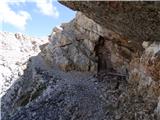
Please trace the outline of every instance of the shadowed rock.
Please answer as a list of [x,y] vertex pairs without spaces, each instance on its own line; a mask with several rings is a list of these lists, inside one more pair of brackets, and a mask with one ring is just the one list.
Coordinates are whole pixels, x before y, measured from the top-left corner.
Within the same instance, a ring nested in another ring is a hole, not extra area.
[[68,7],[69,7],[74,10],[83,12],[86,16],[90,18],[102,26],[120,34],[130,39],[130,40],[134,40],[138,42],[147,41],[159,40],[160,34],[160,3],[158,2],[121,2],[113,1],[115,2],[103,1],[78,1],[80,2],[74,1],[58,1]]

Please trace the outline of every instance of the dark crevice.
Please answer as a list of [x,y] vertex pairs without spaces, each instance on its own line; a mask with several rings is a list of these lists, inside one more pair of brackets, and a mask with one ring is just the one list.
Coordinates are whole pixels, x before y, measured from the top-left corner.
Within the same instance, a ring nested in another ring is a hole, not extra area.
[[113,71],[113,67],[111,61],[111,54],[107,47],[105,45],[105,41],[104,37],[100,36],[98,42],[95,47],[95,49],[96,55],[98,59],[98,63],[97,72],[100,73],[98,72],[103,72],[107,73],[111,71]]

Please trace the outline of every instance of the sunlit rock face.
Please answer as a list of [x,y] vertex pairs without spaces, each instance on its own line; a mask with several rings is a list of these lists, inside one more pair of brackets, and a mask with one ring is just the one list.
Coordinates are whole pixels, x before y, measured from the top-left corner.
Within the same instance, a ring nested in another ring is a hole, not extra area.
[[0,84],[1,86],[0,91],[0,95],[3,95],[5,92],[15,81],[17,79],[22,75],[24,71],[23,71],[26,67],[26,63],[31,56],[33,56],[37,55],[40,51],[39,46],[44,43],[48,41],[46,40],[44,40],[27,36],[23,35],[24,34],[16,33],[0,32]]
[[[107,29],[101,27],[96,23],[79,12],[76,16],[71,22],[62,24],[61,29],[57,28],[54,28],[52,33],[50,37],[50,41],[49,44],[48,44],[41,46],[42,54],[50,66],[52,66],[55,64],[59,66],[62,70],[68,71],[72,70],[87,71],[97,71],[99,66],[99,62],[102,61],[100,55],[103,57],[103,61],[105,61],[106,67],[105,69],[112,69],[116,70],[120,72],[124,71],[127,67],[127,65],[131,58],[132,54],[132,52],[136,51],[135,46],[139,46],[134,43],[130,42],[126,39],[121,37],[117,34]],[[100,42],[101,40],[102,44]]]
[[[102,30],[100,26],[80,13],[79,12],[76,16],[76,18],[71,21],[72,22],[62,24],[61,27],[61,29],[57,28],[54,28],[52,33],[51,34],[50,42],[46,47],[47,50],[41,50],[44,51],[44,55],[47,56],[48,61],[53,65],[54,64],[58,65],[61,69],[67,71],[71,70],[90,71],[94,71],[96,68],[96,60],[95,56],[94,47],[99,38],[99,35]],[[46,54],[51,53],[48,55]],[[40,47],[43,48],[45,47]]]

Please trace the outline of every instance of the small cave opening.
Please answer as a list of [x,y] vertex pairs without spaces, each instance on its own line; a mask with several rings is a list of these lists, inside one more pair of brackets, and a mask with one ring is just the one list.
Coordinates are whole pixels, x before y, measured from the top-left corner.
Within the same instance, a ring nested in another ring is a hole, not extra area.
[[97,58],[98,59],[97,62],[98,66],[97,64],[97,73],[106,73],[115,71],[113,69],[113,68],[111,60],[111,53],[109,49],[107,47],[107,43],[106,45],[105,38],[101,36],[100,35],[98,42],[96,43],[95,50]]

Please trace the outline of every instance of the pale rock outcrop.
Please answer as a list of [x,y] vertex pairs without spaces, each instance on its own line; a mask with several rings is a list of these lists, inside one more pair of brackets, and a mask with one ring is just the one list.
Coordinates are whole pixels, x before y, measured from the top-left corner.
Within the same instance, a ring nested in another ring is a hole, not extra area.
[[[64,23],[61,25],[61,29],[55,28],[54,28],[52,34],[51,32],[50,40],[49,44],[48,44],[41,46],[42,54],[51,67],[55,64],[59,66],[62,69],[66,71],[72,70],[89,71],[97,71],[98,63],[98,57],[96,47],[100,43],[98,43],[100,38],[104,39],[105,45],[111,55],[111,61],[113,64],[113,68],[116,70],[121,71],[125,71],[127,63],[129,60],[131,56],[131,51],[125,47],[121,46],[118,46],[117,42],[121,39],[119,35],[114,33],[109,30],[103,28],[97,24],[92,20],[88,18],[81,13],[79,11],[76,16],[72,21],[68,23]],[[128,54],[127,59],[124,59],[120,52]],[[114,39],[115,39],[115,43],[114,43],[110,41]]]
[[2,96],[9,87],[22,75],[24,71],[23,71],[26,67],[27,62],[30,57],[32,56],[36,56],[40,51],[39,46],[48,41],[32,37],[27,36],[20,33],[15,33],[4,32],[0,32],[0,95]]
[[[42,53],[48,58],[44,57],[53,65],[54,64],[56,64],[62,69],[67,71],[69,70],[73,70],[90,71],[94,71],[96,68],[96,62],[94,48],[96,41],[98,41],[99,36],[99,32],[102,32],[102,30],[100,26],[96,24],[91,20],[87,18],[83,15],[80,13],[79,12],[76,16],[75,20],[74,18],[70,23],[65,23],[61,25],[62,29],[54,28],[52,33],[51,34],[51,40],[49,44],[45,46],[45,51],[43,47],[44,54],[42,51]],[[50,55],[46,55],[49,53],[50,53]]]

